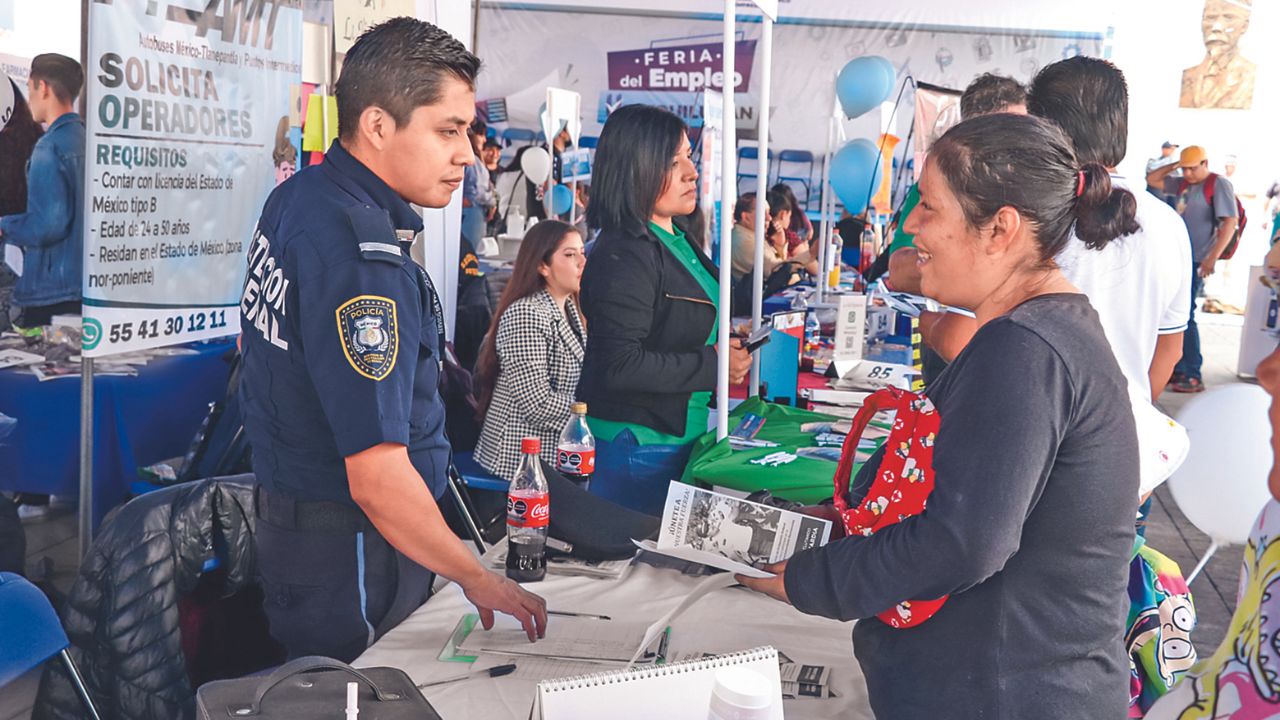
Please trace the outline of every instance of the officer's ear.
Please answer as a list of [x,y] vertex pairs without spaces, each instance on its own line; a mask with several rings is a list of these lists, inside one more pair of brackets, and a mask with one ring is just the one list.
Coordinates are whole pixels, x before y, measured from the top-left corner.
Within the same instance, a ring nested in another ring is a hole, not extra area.
[[374,149],[379,151],[384,150],[389,139],[397,130],[396,122],[389,112],[376,105],[370,105],[361,112],[358,123],[358,135]]

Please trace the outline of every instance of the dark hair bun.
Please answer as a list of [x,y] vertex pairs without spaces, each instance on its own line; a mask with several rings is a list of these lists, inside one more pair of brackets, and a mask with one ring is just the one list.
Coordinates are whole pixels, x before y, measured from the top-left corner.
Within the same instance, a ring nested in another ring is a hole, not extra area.
[[1085,164],[1081,171],[1083,175],[1083,188],[1076,202],[1076,213],[1075,235],[1091,250],[1100,250],[1117,237],[1138,232],[1141,228],[1136,219],[1137,201],[1133,194],[1126,190],[1113,187],[1109,172],[1102,164],[1093,162]]

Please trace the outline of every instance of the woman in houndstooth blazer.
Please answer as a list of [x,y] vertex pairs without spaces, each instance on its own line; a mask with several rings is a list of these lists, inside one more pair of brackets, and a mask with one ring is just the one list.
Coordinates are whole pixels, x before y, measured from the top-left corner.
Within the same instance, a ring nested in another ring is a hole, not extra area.
[[582,237],[568,223],[547,219],[530,230],[522,241],[511,280],[504,291],[477,361],[477,389],[483,425],[474,458],[494,475],[509,480],[514,477],[520,462],[520,439],[537,436],[542,442],[542,458],[554,463],[557,441],[568,419],[579,377],[587,337],[585,324],[578,306],[578,292],[585,261]]

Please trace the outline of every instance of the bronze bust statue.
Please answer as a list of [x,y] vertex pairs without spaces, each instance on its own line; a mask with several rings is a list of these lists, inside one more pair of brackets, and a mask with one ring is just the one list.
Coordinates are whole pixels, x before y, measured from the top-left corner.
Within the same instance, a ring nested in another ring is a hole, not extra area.
[[1206,54],[1202,63],[1185,70],[1183,74],[1180,106],[1185,108],[1224,109],[1247,109],[1251,107],[1255,83],[1256,65],[1239,54],[1239,39],[1248,30],[1253,0],[1206,0],[1202,20],[1202,29]]

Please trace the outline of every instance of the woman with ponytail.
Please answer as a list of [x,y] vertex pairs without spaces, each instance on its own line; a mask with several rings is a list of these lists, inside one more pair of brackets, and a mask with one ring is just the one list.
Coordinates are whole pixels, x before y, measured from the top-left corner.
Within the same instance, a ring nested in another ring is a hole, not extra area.
[[[843,620],[868,618],[895,609],[909,613],[911,601],[950,597],[928,621],[901,630],[873,618],[856,624],[854,645],[876,717],[898,720],[951,717],[1067,719],[1124,717],[1127,708],[1129,671],[1123,643],[1127,577],[1138,486],[1138,442],[1124,379],[1090,302],[1061,273],[1053,261],[1074,233],[1094,248],[1134,229],[1134,196],[1112,185],[1105,167],[1080,163],[1062,130],[1040,118],[999,113],[956,124],[931,150],[920,182],[921,200],[906,229],[915,235],[924,292],[948,305],[973,309],[979,328],[967,346],[925,392],[941,420],[936,436],[928,436],[935,484],[924,511],[866,536],[849,536],[771,567],[774,579],[738,579],[807,613]],[[884,448],[863,467],[879,467]],[[869,484],[872,478],[859,476],[853,486]]]

